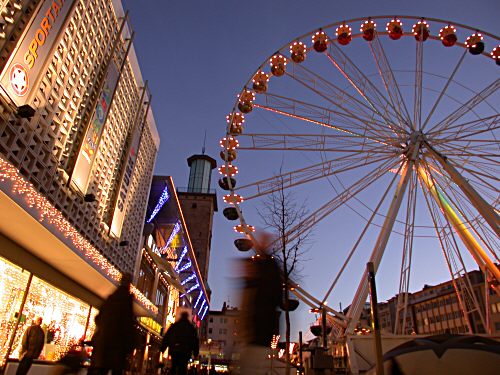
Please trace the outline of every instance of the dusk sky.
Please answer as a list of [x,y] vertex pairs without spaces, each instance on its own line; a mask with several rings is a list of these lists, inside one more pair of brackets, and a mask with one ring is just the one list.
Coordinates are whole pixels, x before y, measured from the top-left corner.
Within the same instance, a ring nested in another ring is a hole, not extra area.
[[[123,0],[124,8],[130,11],[131,24],[136,33],[134,43],[143,77],[148,81],[153,97],[152,106],[161,141],[155,174],[172,175],[177,188],[187,186],[189,171],[186,160],[191,155],[201,152],[206,131],[206,153],[216,159],[219,166],[219,140],[226,134],[225,116],[232,110],[237,95],[258,67],[274,52],[297,37],[335,22],[363,17],[383,15],[406,15],[420,17],[438,18],[464,24],[496,35],[500,34],[500,4],[499,0],[393,1],[336,1],[260,0],[250,1],[228,0],[147,0]],[[219,212],[215,214],[209,276],[209,282],[212,293],[211,309],[220,309],[224,300],[237,305],[237,295],[234,290],[234,268],[231,261],[240,255],[232,244],[236,237],[232,225],[223,216],[222,190],[218,189]],[[325,255],[338,245],[343,247],[343,240],[326,236],[324,227],[314,233],[314,240],[303,267],[301,283],[318,297],[322,297],[333,276],[327,270],[338,267],[344,258],[329,258]],[[415,272],[416,283],[411,285],[411,290],[419,290],[425,283],[434,284],[450,279],[439,253],[435,258],[427,256],[425,266]],[[394,285],[394,278],[378,278],[380,286],[379,300],[389,299],[397,292],[398,285]],[[314,318],[303,305],[294,315],[296,324],[292,331],[305,330]],[[466,67],[468,74],[485,80],[483,87],[495,80],[494,76],[481,74],[495,74],[498,79],[499,67],[489,73],[482,69],[474,70],[473,62]],[[331,304],[336,308],[349,305],[352,292],[332,298]],[[356,234],[350,231],[350,223],[340,222],[342,236],[355,238]],[[353,271],[346,283],[356,285],[361,275],[361,271]],[[322,202],[314,193],[307,201],[311,209]],[[299,161],[287,160],[289,169],[297,169],[302,165]],[[217,187],[218,171],[213,171],[211,187]],[[449,64],[455,64],[458,58],[452,53]],[[396,261],[393,267],[393,274],[400,274]],[[248,181],[259,179],[257,170],[254,177],[246,177]],[[353,41],[352,54],[357,55],[357,48]],[[357,33],[359,21],[351,24]],[[413,55],[405,59],[413,64],[415,59]],[[271,177],[275,170],[269,170],[267,175]],[[360,261],[361,270],[366,261]],[[255,169],[265,168],[265,163]],[[328,262],[336,263],[328,268]],[[488,52],[494,46],[487,46]]]

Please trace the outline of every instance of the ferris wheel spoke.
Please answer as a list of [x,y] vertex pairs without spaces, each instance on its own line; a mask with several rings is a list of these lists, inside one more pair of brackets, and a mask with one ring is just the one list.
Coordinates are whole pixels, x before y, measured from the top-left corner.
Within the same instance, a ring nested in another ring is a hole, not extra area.
[[410,127],[411,119],[400,89],[384,49],[377,32],[375,32],[375,38],[369,44],[371,51],[378,69],[379,74],[383,82],[387,94],[392,104],[392,106],[396,111],[396,116],[400,122],[399,124],[401,128]]
[[397,155],[394,151],[387,150],[387,146],[376,143],[366,142],[366,138],[361,139],[357,136],[345,134],[339,135],[313,134],[277,134],[265,133],[259,134],[245,133],[239,135],[240,143],[239,150],[268,150],[331,152],[342,152],[354,154],[359,154],[368,152],[372,153]]
[[400,165],[400,161],[395,161],[391,160],[378,167],[371,172],[337,194],[334,198],[306,217],[303,222],[291,229],[286,234],[287,241],[290,242],[300,235],[299,230],[308,230],[332,213],[341,206],[346,204],[358,194],[376,182],[380,178],[397,165]]
[[427,145],[433,159],[435,159],[448,174],[455,183],[460,187],[471,202],[485,219],[499,237],[500,237],[500,218],[496,212],[474,189],[461,175],[455,168],[452,161],[448,158],[444,158],[441,154],[437,152],[429,145]]
[[443,88],[440,93],[437,99],[434,103],[421,128],[422,131],[424,131],[426,127],[433,115],[441,100],[444,96],[447,91],[450,84],[453,80],[457,72],[461,66],[467,53],[467,49],[464,49],[464,51],[461,57],[452,72]]
[[467,142],[462,142],[458,144],[450,143],[445,144],[446,147],[441,148],[448,157],[460,157],[462,161],[473,158],[474,162],[485,163],[489,162],[493,165],[491,166],[498,165],[498,158],[500,158],[499,152],[496,142],[495,144],[483,143],[478,143],[471,141]]
[[500,78],[494,81],[480,92],[475,95],[465,103],[461,107],[457,109],[445,118],[436,124],[430,129],[428,133],[432,133],[434,129],[441,131],[443,131],[447,129],[451,126],[458,120],[475,108],[475,107],[497,91],[500,87]]
[[346,269],[352,258],[358,248],[364,237],[369,228],[373,225],[375,225],[373,221],[379,213],[380,208],[387,197],[392,188],[397,177],[401,171],[403,165],[402,163],[396,173],[394,173],[392,178],[389,184],[378,203],[376,207],[372,210],[372,214],[367,220],[366,224],[363,229],[357,240],[351,249],[343,264],[340,269],[326,293],[321,303],[324,304],[337,284],[342,275]]
[[[392,141],[387,135],[380,132],[378,128],[371,126],[369,122],[365,122],[363,127],[357,119],[346,115],[340,114],[333,119],[334,114],[327,110],[322,113],[320,112],[321,108],[308,107],[303,105],[305,103],[299,103],[303,106],[296,105],[286,110],[278,109],[275,105],[269,106],[258,104],[254,104],[254,107],[281,115],[329,128],[342,132],[379,142],[387,142]],[[311,108],[315,110],[315,112],[311,112]]]
[[295,64],[293,71],[285,73],[299,84],[300,84],[324,98],[328,98],[327,100],[341,111],[344,111],[348,114],[354,114],[359,117],[369,119],[373,119],[378,118],[377,122],[380,124],[385,124],[385,120],[376,113],[371,106],[368,105],[342,88],[325,79],[321,76],[302,65]]
[[433,141],[442,143],[450,140],[461,134],[469,132],[474,132],[481,129],[497,129],[496,125],[500,124],[500,114],[495,114],[497,115],[488,116],[484,118],[481,118],[463,123],[458,124],[448,127],[445,131],[441,130],[428,133],[428,136],[433,139]]
[[242,193],[247,192],[245,200],[249,200],[278,191],[282,188],[286,189],[320,179],[331,175],[338,174],[382,162],[388,159],[393,159],[392,156],[373,157],[369,154],[361,156],[344,155],[337,158],[281,174],[272,177],[239,187],[235,190]]
[[414,97],[414,109],[413,130],[417,129],[415,128],[421,129],[422,105],[422,95],[423,73],[423,58],[424,52],[423,41],[417,41],[416,46],[416,55],[415,74]]
[[408,132],[403,128],[398,125],[399,121],[395,120],[397,111],[387,99],[380,92],[377,88],[345,54],[339,47],[334,44],[330,44],[329,53],[326,53],[326,56],[345,78],[368,103],[377,114],[384,119],[387,125],[398,137]]
[[458,134],[462,134],[459,136],[455,137],[454,141],[466,140],[468,142],[484,142],[489,141],[495,143],[498,147],[500,144],[497,140],[489,139],[490,140],[481,139],[477,140],[473,138],[471,139],[467,139],[470,137],[477,136],[484,133],[489,132],[491,132],[500,128],[500,124],[493,127],[489,127],[485,129],[477,130],[473,132],[463,134],[462,132]]
[[372,133],[377,134],[385,138],[392,137],[391,133],[386,130],[385,122],[380,122],[373,110],[369,112],[356,110],[350,107],[350,103],[357,103],[352,97],[341,89],[337,89],[334,94],[327,91],[321,91],[316,82],[311,83],[294,75],[287,73],[287,75],[291,77],[297,82],[326,101],[333,106],[336,110],[316,105],[270,93],[264,94],[268,103],[274,108],[274,103],[268,101],[273,99],[278,101],[275,105],[291,108],[295,111],[302,108],[307,114],[309,110],[312,113],[319,113],[325,115],[329,118],[333,116],[354,126],[365,131],[370,128]]

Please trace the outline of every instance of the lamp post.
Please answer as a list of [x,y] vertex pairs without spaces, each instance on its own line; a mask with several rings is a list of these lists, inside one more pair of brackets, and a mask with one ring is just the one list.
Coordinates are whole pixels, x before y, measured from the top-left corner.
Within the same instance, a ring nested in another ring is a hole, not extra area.
[[207,340],[208,348],[208,370],[210,370],[211,366],[211,347],[212,339],[208,338]]

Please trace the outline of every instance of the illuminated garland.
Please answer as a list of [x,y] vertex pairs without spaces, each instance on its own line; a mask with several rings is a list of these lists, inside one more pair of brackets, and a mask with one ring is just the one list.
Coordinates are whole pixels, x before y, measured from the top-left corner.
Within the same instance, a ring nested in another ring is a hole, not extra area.
[[190,293],[201,286],[199,284],[197,281],[197,283],[187,290],[185,294],[186,295]]
[[181,285],[184,285],[190,281],[196,278],[197,280],[196,273],[193,273],[193,274],[181,282]]
[[178,220],[175,224],[173,229],[164,247],[162,248],[167,248],[172,242],[175,237],[179,232],[181,229],[181,224]]
[[175,270],[179,273],[180,273],[188,269],[192,266],[192,264],[191,260],[188,260],[188,261],[185,265],[180,268],[181,269]]
[[163,191],[152,213],[150,217],[147,221],[147,223],[150,223],[161,209],[168,200],[169,200],[170,196],[168,192],[168,186],[166,186]]
[[177,261],[175,268],[175,271],[177,271],[179,266],[183,260],[188,250],[187,246],[186,245],[183,249],[183,250]]
[[[87,259],[104,272],[104,274],[117,282],[121,280],[121,272],[117,269],[71,225],[67,219],[44,196],[37,191],[32,184],[24,179],[16,168],[0,156],[0,181],[10,180],[12,183],[12,193],[22,196],[27,203],[29,208],[35,208],[38,213],[38,221],[41,222],[45,221],[50,224],[55,226],[62,236],[69,239],[77,250]],[[132,285],[131,291],[135,298],[149,310],[157,315],[159,309]]]
[[204,310],[200,317],[201,320],[203,320],[208,310],[208,307],[210,306],[207,305]]
[[194,306],[194,308],[195,310],[200,300],[203,295],[203,293],[201,290]]

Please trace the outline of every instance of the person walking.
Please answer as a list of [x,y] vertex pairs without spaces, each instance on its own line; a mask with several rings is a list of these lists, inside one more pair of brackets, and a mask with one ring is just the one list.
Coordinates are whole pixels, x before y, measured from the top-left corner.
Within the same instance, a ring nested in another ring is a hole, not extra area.
[[283,298],[281,271],[275,259],[270,254],[270,247],[273,239],[267,232],[258,233],[259,240],[254,242],[255,256],[250,259],[244,260],[243,274],[242,309],[242,334],[243,346],[240,357],[240,363],[241,375],[262,375],[268,373],[270,364],[269,358],[271,341],[274,335],[279,335],[279,315],[278,308]]
[[119,375],[123,374],[127,363],[127,357],[133,352],[135,332],[135,315],[133,311],[133,297],[130,291],[131,275],[127,273],[123,275],[119,285],[115,292],[110,295],[104,303],[95,319],[96,330],[91,340],[92,348],[91,364],[88,370],[88,375],[105,375],[111,370],[113,375]]
[[161,352],[164,352],[168,348],[172,360],[171,375],[187,375],[187,366],[191,356],[197,357],[199,353],[199,342],[196,329],[190,321],[188,312],[185,311],[181,313],[179,320],[171,325],[163,337],[161,347]]
[[19,365],[16,372],[16,375],[23,375],[27,374],[32,365],[34,359],[38,358],[43,348],[45,340],[45,333],[41,327],[42,321],[42,317],[37,317],[32,325],[26,329],[22,339],[22,343],[20,355],[20,360]]

